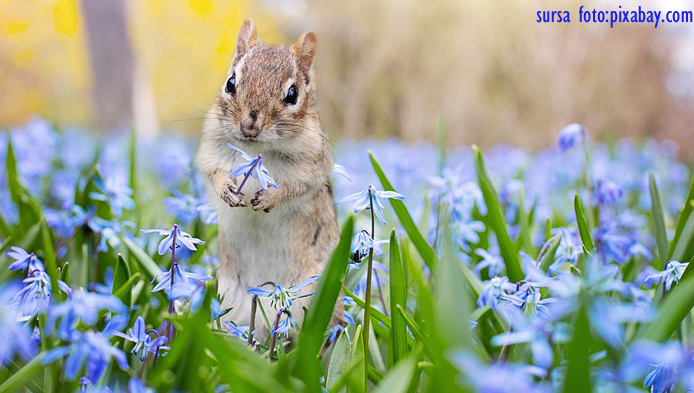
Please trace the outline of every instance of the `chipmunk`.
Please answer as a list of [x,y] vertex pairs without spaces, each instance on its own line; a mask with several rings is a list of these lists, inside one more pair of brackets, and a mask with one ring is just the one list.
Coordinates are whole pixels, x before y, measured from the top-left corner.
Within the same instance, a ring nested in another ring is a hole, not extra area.
[[[224,318],[240,325],[249,325],[252,300],[246,289],[270,281],[285,288],[298,284],[313,276],[320,275],[339,238],[335,206],[329,177],[333,168],[330,144],[320,125],[316,101],[313,62],[316,51],[316,38],[313,32],[304,33],[291,48],[266,44],[259,40],[254,22],[246,18],[239,32],[235,52],[225,81],[206,117],[196,160],[199,169],[209,179],[207,189],[210,203],[218,213],[218,241],[219,245],[218,292],[223,297],[222,308],[233,308]],[[262,189],[257,180],[250,178],[237,196],[240,180],[230,176],[230,171],[243,160],[238,152],[227,147],[228,142],[251,154],[262,154],[263,162],[279,188]],[[303,308],[308,306],[310,297],[296,300],[290,309],[294,320],[300,322],[303,318]],[[257,338],[267,337],[268,330],[258,311],[255,323]],[[342,319],[342,306],[338,303],[333,321]],[[268,304],[263,303],[265,310],[271,310]],[[305,290],[312,290],[313,284]]]

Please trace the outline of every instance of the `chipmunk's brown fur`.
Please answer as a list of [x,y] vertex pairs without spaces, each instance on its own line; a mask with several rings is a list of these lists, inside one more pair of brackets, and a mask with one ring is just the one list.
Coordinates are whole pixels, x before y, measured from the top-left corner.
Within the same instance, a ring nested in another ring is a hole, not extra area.
[[[233,307],[226,318],[240,325],[249,325],[251,298],[246,292],[247,288],[271,281],[285,288],[302,282],[308,278],[320,274],[339,237],[334,203],[329,177],[333,167],[329,141],[320,126],[315,95],[315,84],[312,66],[316,45],[315,35],[311,32],[303,34],[292,48],[264,44],[258,38],[253,20],[246,19],[239,33],[236,50],[226,80],[206,118],[201,141],[196,159],[199,169],[209,178],[208,191],[210,202],[218,212],[219,234],[219,257],[218,278],[220,295],[224,296],[222,307]],[[253,155],[262,153],[264,164],[280,188],[261,189],[257,180],[249,178],[240,195],[235,195],[241,179],[231,178],[231,169],[242,161],[241,154],[227,147],[228,142]],[[308,299],[299,299],[291,308],[293,318],[301,322]],[[267,337],[264,321],[258,312],[256,336]],[[288,88],[293,85],[299,94],[295,104],[287,103]],[[227,82],[233,75],[236,81],[234,94],[227,91]],[[335,319],[342,319],[342,306],[336,308]],[[269,311],[269,304],[263,305]]]

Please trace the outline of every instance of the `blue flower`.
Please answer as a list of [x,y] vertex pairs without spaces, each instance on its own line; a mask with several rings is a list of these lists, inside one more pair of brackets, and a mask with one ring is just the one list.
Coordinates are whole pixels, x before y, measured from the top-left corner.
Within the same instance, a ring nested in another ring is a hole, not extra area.
[[650,307],[638,304],[615,302],[604,298],[600,299],[596,299],[589,311],[589,319],[593,328],[606,343],[614,348],[620,348],[624,343],[626,336],[625,330],[623,325],[629,323],[640,323],[649,321],[654,317],[654,312]]
[[282,336],[287,337],[289,336],[289,332],[291,328],[296,328],[297,324],[293,320],[289,314],[285,313],[285,318],[279,321],[276,331],[274,325],[271,334],[276,334],[281,337]]
[[159,283],[150,292],[157,292],[166,289],[170,289],[168,294],[169,300],[173,300],[182,297],[190,296],[195,289],[199,282],[211,280],[212,277],[207,276],[191,272],[186,272],[180,264],[174,262],[174,276],[172,281],[172,271],[168,270],[161,273],[154,277],[153,282],[160,278]]
[[480,242],[480,238],[479,233],[484,232],[485,228],[486,228],[483,222],[470,219],[455,221],[453,227],[455,232],[457,243],[464,251],[469,252],[472,244],[476,244]]
[[334,164],[333,171],[332,170],[333,173],[341,176],[351,182],[351,178],[348,175],[346,170],[343,166],[338,164]]
[[132,198],[133,190],[129,187],[121,184],[120,178],[115,176],[107,178],[105,182],[99,178],[95,178],[94,182],[99,192],[93,192],[89,193],[89,197],[94,200],[108,202],[114,214],[119,217],[123,214],[123,209],[132,210],[135,208],[135,203]]
[[252,157],[239,148],[227,142],[228,147],[241,153],[243,159],[247,160],[248,162],[239,164],[232,169],[231,176],[236,177],[243,175],[247,177],[250,176],[258,180],[262,188],[267,191],[269,185],[278,189],[278,187],[274,180],[269,176],[269,172],[262,162],[262,156],[260,153],[257,157]]
[[492,338],[491,343],[495,346],[506,346],[521,343],[529,343],[533,358],[534,364],[545,369],[549,368],[552,364],[554,356],[552,348],[552,344],[559,343],[566,343],[571,339],[570,328],[567,324],[559,322],[555,323],[535,318],[528,320],[516,309],[509,309],[506,314],[509,318],[511,323],[512,331],[498,335]]
[[45,208],[44,211],[47,223],[51,228],[55,229],[59,236],[65,239],[71,236],[77,227],[84,225],[87,221],[87,213],[79,205],[73,205],[68,208],[70,209],[54,210],[49,208]]
[[111,333],[116,336],[123,338],[136,344],[135,345],[130,353],[135,354],[136,353],[139,360],[144,361],[148,352],[152,353],[157,357],[159,354],[159,350],[167,350],[170,348],[165,345],[169,339],[165,336],[159,336],[155,331],[154,333],[158,336],[154,339],[151,338],[145,328],[145,320],[139,315],[133,327],[129,329],[127,334],[117,331],[112,331]]
[[488,273],[489,277],[495,277],[502,273],[505,268],[505,265],[503,260],[500,256],[491,254],[483,249],[476,249],[475,252],[478,255],[483,258],[479,263],[475,266],[474,271],[479,275],[484,268],[488,268]]
[[464,377],[465,386],[472,387],[475,392],[488,393],[513,393],[517,392],[532,393],[538,393],[550,391],[547,386],[535,382],[535,377],[541,378],[546,376],[546,370],[541,368],[522,364],[513,364],[502,362],[496,362],[489,364],[479,360],[478,356],[472,354],[464,351],[459,351],[454,353],[450,357],[452,362],[455,367],[459,369]]
[[508,277],[494,277],[490,280],[486,281],[477,301],[478,307],[489,306],[492,310],[496,311],[500,298],[505,291],[512,291],[516,289],[516,285],[510,283]]
[[688,265],[688,263],[681,263],[677,261],[671,260],[666,263],[665,269],[661,272],[656,272],[649,275],[643,278],[644,282],[660,281],[664,284],[666,292],[670,290],[673,283],[677,283],[681,278],[684,272]]
[[621,188],[614,183],[608,180],[604,179],[598,179],[594,197],[596,202],[601,205],[609,205],[617,201],[623,196],[623,192]]
[[67,346],[57,347],[48,351],[41,360],[44,365],[49,364],[59,359],[67,356],[65,363],[65,378],[71,381],[76,379],[82,369],[86,366],[86,377],[93,381],[99,381],[104,374],[112,356],[115,360],[119,367],[123,370],[128,370],[127,358],[123,351],[112,346],[105,334],[98,332],[88,331],[86,332],[77,332],[72,338],[72,343]]
[[88,225],[91,230],[100,235],[99,244],[96,251],[103,252],[108,251],[109,246],[114,249],[120,246],[121,240],[121,235],[131,236],[125,229],[129,227],[134,228],[135,224],[129,221],[118,222],[114,220],[110,222],[99,217],[93,217],[88,220]]
[[312,295],[313,291],[306,293],[297,293],[318,280],[318,276],[313,276],[301,283],[285,289],[279,285],[275,284],[273,289],[265,289],[261,286],[249,288],[246,293],[257,296],[261,298],[271,299],[271,305],[277,310],[283,309],[287,310],[293,304],[292,301],[294,300]]
[[180,230],[180,228],[175,223],[171,230],[150,229],[140,230],[144,233],[157,233],[162,236],[167,236],[159,243],[158,250],[158,254],[163,255],[169,250],[174,248],[174,237],[176,242],[175,248],[178,248],[182,246],[192,251],[197,251],[196,244],[204,244],[205,242],[199,239],[193,237],[188,233]]
[[566,263],[575,264],[579,257],[583,253],[582,244],[578,237],[576,230],[569,230],[565,228],[559,228],[558,232],[562,236],[557,250],[555,256],[555,260],[550,267],[550,270],[554,272],[560,268]]
[[16,307],[12,306],[12,299],[20,286],[19,282],[13,281],[0,286],[0,337],[4,337],[3,345],[0,345],[0,365],[7,366],[11,360],[18,356],[23,359],[28,360],[35,354],[36,344],[32,339],[32,333],[26,324],[17,322],[20,315]]
[[566,126],[560,131],[559,136],[559,141],[558,141],[560,149],[563,151],[569,150],[577,144],[582,142],[586,135],[586,131],[585,127],[577,123],[573,123]]
[[43,264],[33,253],[30,254],[20,247],[12,246],[10,252],[7,252],[7,256],[15,260],[9,267],[9,270],[25,270],[29,267],[29,274],[36,270],[44,271]]
[[164,198],[164,205],[167,211],[173,215],[176,219],[187,225],[191,223],[199,214],[198,206],[201,205],[201,201],[193,195],[188,194],[184,194],[174,189],[174,197],[168,197]]
[[619,371],[625,380],[631,381],[643,377],[643,385],[652,392],[663,393],[670,393],[679,381],[683,381],[683,391],[688,391],[692,388],[690,375],[694,375],[694,364],[691,351],[682,347],[680,343],[673,342],[659,343],[648,341],[637,341],[630,346],[627,359],[621,365]]
[[145,386],[143,382],[139,379],[137,377],[133,376],[129,381],[128,386],[128,392],[131,393],[155,393],[155,390],[153,388],[149,388]]
[[85,291],[83,288],[74,292],[71,298],[63,302],[51,306],[48,313],[47,324],[48,328],[47,332],[50,333],[55,325],[56,321],[60,321],[57,328],[59,337],[70,340],[73,335],[77,332],[76,328],[80,321],[88,326],[94,325],[97,321],[102,310],[107,310],[115,314],[123,314],[127,312],[127,307],[115,296]]
[[349,195],[337,202],[338,203],[350,202],[354,201],[353,212],[357,213],[365,209],[370,209],[373,204],[374,212],[380,221],[385,225],[388,225],[382,212],[383,206],[380,199],[393,199],[402,200],[406,197],[398,193],[391,191],[379,191],[371,185],[368,186],[360,192]]
[[352,240],[351,247],[352,259],[357,262],[361,260],[368,255],[370,249],[373,248],[375,255],[382,255],[382,245],[390,241],[386,240],[381,240],[377,239],[374,241],[366,230],[362,230],[355,235]]

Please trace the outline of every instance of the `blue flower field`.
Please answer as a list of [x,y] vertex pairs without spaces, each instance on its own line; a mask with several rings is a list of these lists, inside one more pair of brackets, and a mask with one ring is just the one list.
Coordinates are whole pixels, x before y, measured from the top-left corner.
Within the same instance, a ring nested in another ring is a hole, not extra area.
[[[477,146],[449,149],[445,143],[406,145],[395,139],[335,142],[333,184],[342,236],[322,275],[303,282],[260,282],[247,290],[253,297],[252,312],[261,314],[270,337],[256,337],[257,326],[242,326],[227,318],[216,284],[217,216],[206,200],[203,179],[192,162],[198,140],[168,133],[154,140],[139,139],[127,131],[100,137],[78,130],[61,129],[37,117],[24,126],[0,135],[0,185],[0,392],[368,392],[694,392],[694,265],[694,190],[691,167],[677,158],[677,145],[665,140],[597,142],[583,126],[574,123],[557,132],[557,145],[534,154],[505,144],[481,151]],[[234,172],[244,180],[276,187],[260,156],[240,152],[249,162]],[[312,301],[300,325],[288,309],[292,301],[309,295]],[[344,324],[330,323],[336,301],[345,304]],[[441,128],[438,139],[445,141],[446,130]]]

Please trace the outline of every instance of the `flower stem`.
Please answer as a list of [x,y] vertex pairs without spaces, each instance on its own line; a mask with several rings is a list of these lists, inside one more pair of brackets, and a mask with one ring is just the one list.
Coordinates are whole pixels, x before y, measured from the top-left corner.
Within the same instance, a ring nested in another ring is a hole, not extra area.
[[585,158],[584,171],[583,175],[586,188],[588,195],[587,202],[588,210],[588,221],[591,228],[595,228],[595,223],[593,206],[593,202],[592,200],[593,196],[589,170],[589,152],[585,134],[583,140],[583,147]]
[[270,344],[268,355],[268,359],[272,361],[272,356],[274,352],[277,336],[277,331],[279,323],[280,318],[283,313],[289,313],[284,309],[280,309],[277,314],[276,319],[272,333],[272,338]]
[[[364,328],[363,336],[364,338],[364,356],[365,362],[368,362],[369,336],[369,332],[371,300],[371,285],[373,265],[373,251],[374,247],[372,246],[369,251],[368,265],[366,286],[365,295],[364,322],[363,320]],[[373,201],[372,188],[369,186],[369,194],[371,218],[371,238],[375,239],[375,220],[373,206]],[[364,380],[364,391],[367,392],[367,386],[368,376]]]
[[[172,259],[171,268],[170,287],[170,291],[169,297],[173,293],[175,272],[176,261],[175,260],[175,252],[177,245],[177,236],[178,228],[177,224],[174,224],[174,227],[172,243]],[[168,321],[167,331],[169,331],[169,342],[171,342],[173,338],[174,332],[174,328],[172,322]],[[176,301],[169,299],[168,312],[170,315],[174,315],[175,311],[174,302]]]
[[249,324],[248,339],[247,346],[251,346],[253,342],[253,338],[255,327],[255,321],[257,309],[258,300],[258,296],[257,295],[253,295],[252,300],[251,311],[251,315]]
[[246,182],[253,172],[255,168],[258,164],[262,158],[262,155],[259,154],[258,158],[256,159],[251,167],[245,175],[243,180],[236,192],[236,195],[239,195],[242,189]]

